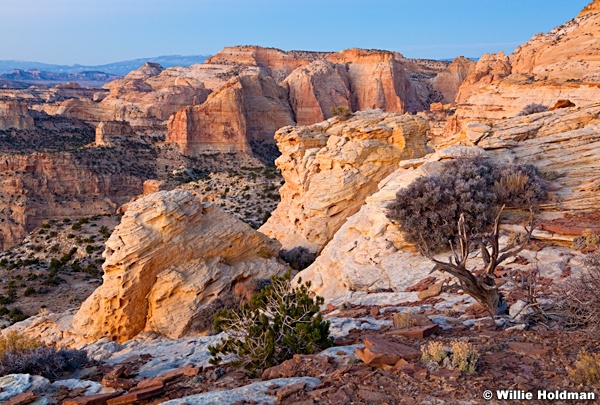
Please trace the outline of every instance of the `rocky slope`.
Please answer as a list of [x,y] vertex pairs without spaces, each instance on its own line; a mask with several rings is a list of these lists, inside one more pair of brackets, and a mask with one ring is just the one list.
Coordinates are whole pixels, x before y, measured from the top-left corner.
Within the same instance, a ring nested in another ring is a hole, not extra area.
[[212,321],[203,318],[212,316],[208,308],[213,305],[213,311],[222,306],[227,306],[226,295],[231,292],[236,283],[242,283],[255,278],[267,278],[286,269],[272,257],[277,257],[279,249],[278,243],[253,230],[247,225],[228,216],[212,204],[203,202],[191,193],[181,190],[155,193],[129,204],[121,222],[107,242],[104,254],[104,283],[83,304],[73,320],[73,327],[88,339],[108,338],[120,342],[130,339],[144,330],[157,332],[175,338],[194,331],[201,332],[211,328]]
[[349,217],[360,209],[366,197],[374,192],[379,181],[387,176],[400,160],[423,156],[427,151],[426,145],[428,128],[425,121],[413,116],[370,111],[358,113],[347,121],[336,118],[312,126],[283,128],[275,134],[282,154],[276,161],[285,181],[280,193],[282,201],[260,231],[271,237],[278,239],[286,250],[302,247],[314,252],[319,252]]

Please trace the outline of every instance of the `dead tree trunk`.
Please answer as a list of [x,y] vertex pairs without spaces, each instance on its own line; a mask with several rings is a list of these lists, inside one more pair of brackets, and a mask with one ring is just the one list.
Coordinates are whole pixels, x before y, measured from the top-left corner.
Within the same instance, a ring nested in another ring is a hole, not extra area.
[[[526,246],[530,239],[533,228],[533,213],[531,209],[529,226],[525,226],[526,234],[525,238],[517,246],[509,246],[501,250],[498,243],[500,218],[504,208],[503,205],[495,220],[493,229],[489,234],[469,236],[465,224],[464,215],[460,216],[458,223],[458,244],[456,248],[451,242],[452,254],[447,263],[434,258],[429,251],[425,243],[425,255],[436,264],[432,271],[437,270],[448,273],[457,278],[463,290],[478,302],[494,317],[505,309],[505,302],[499,288],[504,282],[497,284],[494,272],[499,264],[508,258],[516,255]],[[484,264],[482,271],[475,274],[467,268],[467,263],[471,250],[480,249]]]

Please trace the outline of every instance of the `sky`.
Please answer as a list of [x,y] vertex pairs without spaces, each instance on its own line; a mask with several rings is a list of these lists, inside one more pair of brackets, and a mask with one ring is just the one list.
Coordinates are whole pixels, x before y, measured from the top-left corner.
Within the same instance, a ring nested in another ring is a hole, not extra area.
[[163,55],[211,55],[228,45],[258,45],[288,50],[337,51],[353,47],[397,51],[410,58],[444,59],[459,56],[474,57],[503,50],[507,55],[538,32],[545,32],[574,18],[589,0],[333,0],[20,0],[0,0],[0,60],[9,59],[50,63],[95,65],[125,60]]

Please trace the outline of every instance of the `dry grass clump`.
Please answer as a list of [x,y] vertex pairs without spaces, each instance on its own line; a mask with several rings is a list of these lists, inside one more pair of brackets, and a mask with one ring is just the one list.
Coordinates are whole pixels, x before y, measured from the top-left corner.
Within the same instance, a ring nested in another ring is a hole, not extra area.
[[453,341],[450,345],[452,353],[452,365],[456,368],[463,372],[471,374],[475,374],[479,358],[479,355],[475,348],[469,343],[464,341]]
[[476,373],[479,357],[477,350],[470,343],[463,341],[452,341],[450,344],[450,351],[449,353],[443,343],[439,341],[430,341],[421,347],[422,355],[422,361],[429,364],[434,363],[440,366],[450,368],[454,368],[466,373],[472,374]]
[[406,311],[408,312],[395,313],[393,319],[393,323],[396,328],[400,328],[401,329],[405,328],[409,328],[416,325],[416,321],[413,317],[413,315],[412,311]]
[[10,353],[22,353],[32,351],[43,346],[42,342],[38,339],[30,338],[19,333],[15,331],[9,331],[6,336],[0,336],[0,358],[4,357],[5,354]]
[[600,353],[591,354],[584,350],[580,350],[573,368],[569,370],[569,376],[575,383],[590,385],[600,385]]
[[432,361],[438,364],[440,364],[447,358],[448,354],[442,342],[438,341],[431,341],[421,346],[422,357],[422,361],[427,362]]

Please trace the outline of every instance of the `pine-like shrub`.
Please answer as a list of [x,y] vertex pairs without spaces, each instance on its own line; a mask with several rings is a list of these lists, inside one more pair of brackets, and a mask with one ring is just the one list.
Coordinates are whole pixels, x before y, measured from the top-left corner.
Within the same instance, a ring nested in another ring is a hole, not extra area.
[[424,177],[418,178],[408,187],[399,191],[395,199],[388,207],[387,215],[389,219],[399,224],[409,242],[414,243],[423,248],[425,243],[432,252],[442,251],[449,248],[449,242],[455,243],[458,235],[457,224],[461,214],[464,215],[466,229],[472,234],[485,232],[493,222],[499,208],[503,205],[516,208],[522,208],[534,206],[547,197],[547,189],[536,168],[530,165],[506,165],[496,164],[484,158],[461,158],[445,162],[442,174],[438,176]]
[[308,290],[310,282],[292,288],[289,271],[284,277],[272,277],[270,284],[252,298],[250,304],[242,304],[239,310],[232,311],[224,310],[217,313],[214,319],[214,327],[217,332],[226,332],[228,336],[221,344],[209,347],[212,364],[219,364],[222,359],[221,355],[232,354],[238,356],[231,364],[244,367],[254,376],[267,368],[292,358],[294,354],[311,354],[332,346],[334,340],[329,337],[329,322],[322,319],[320,308],[324,301],[322,297],[311,298]]

